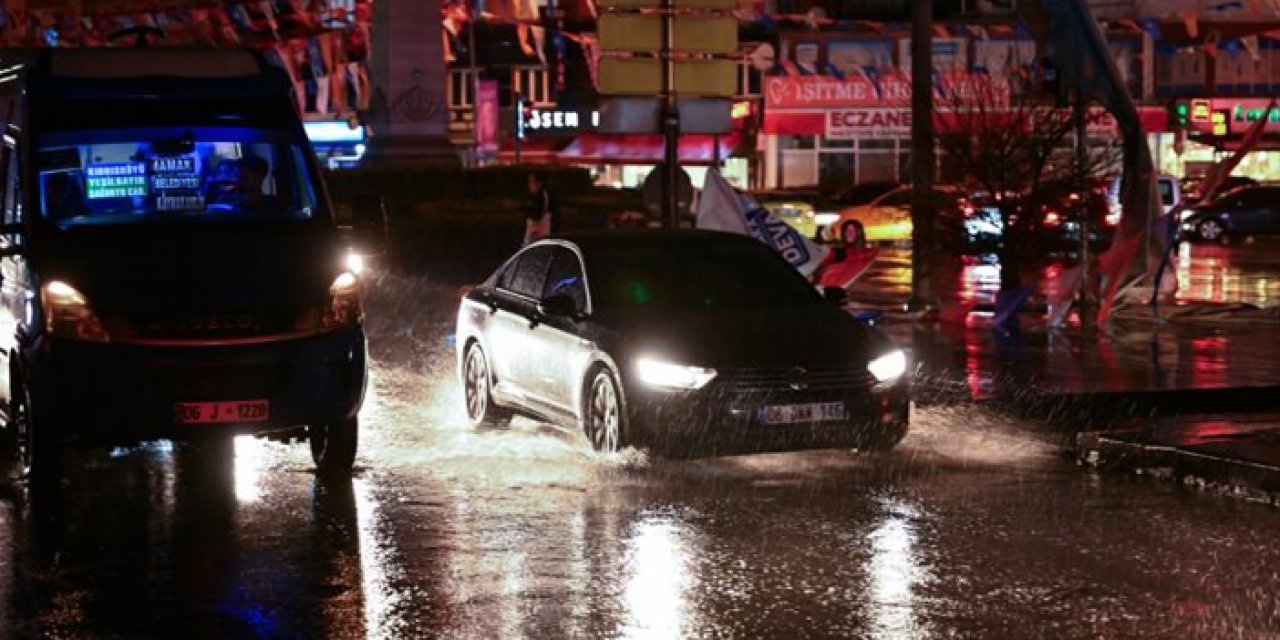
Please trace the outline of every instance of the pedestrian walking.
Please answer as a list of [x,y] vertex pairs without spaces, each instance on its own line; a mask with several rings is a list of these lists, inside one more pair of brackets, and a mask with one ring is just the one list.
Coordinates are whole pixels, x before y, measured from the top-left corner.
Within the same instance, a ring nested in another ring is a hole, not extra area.
[[550,191],[547,176],[539,172],[531,172],[528,177],[529,200],[526,211],[523,244],[526,245],[551,234],[555,226],[555,219],[558,214],[556,202]]

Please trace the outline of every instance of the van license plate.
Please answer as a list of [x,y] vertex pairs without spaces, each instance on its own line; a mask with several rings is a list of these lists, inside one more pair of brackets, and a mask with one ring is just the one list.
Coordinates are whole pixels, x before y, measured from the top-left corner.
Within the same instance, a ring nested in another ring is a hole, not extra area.
[[780,424],[810,422],[835,421],[845,420],[847,416],[846,408],[843,402],[818,403],[768,406],[762,408],[760,415],[761,421],[766,424]]
[[187,402],[175,403],[174,408],[175,423],[180,424],[250,423],[265,422],[269,416],[269,400],[245,400],[243,401]]

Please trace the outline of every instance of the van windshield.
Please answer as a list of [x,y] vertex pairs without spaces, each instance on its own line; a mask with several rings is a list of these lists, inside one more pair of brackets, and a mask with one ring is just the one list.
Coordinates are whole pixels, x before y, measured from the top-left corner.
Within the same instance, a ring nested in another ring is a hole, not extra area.
[[202,127],[104,128],[42,134],[37,140],[36,158],[40,210],[45,218],[63,228],[92,225],[150,224],[177,222],[222,223],[308,220],[316,214],[316,195],[303,150],[286,131],[245,127]]

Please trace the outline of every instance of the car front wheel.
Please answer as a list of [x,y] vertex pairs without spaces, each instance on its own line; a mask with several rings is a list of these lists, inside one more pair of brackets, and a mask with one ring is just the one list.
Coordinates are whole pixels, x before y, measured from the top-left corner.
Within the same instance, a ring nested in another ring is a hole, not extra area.
[[353,468],[358,442],[358,418],[352,417],[334,422],[309,426],[308,431],[308,439],[313,461],[316,466],[317,473],[323,476],[333,476],[349,474]]
[[473,344],[465,351],[462,377],[463,375],[464,398],[468,419],[474,426],[503,427],[510,422],[512,415],[510,411],[495,405],[492,398],[490,369],[484,352],[477,344]]
[[584,431],[594,450],[603,453],[614,453],[626,446],[625,435],[625,419],[619,387],[615,376],[606,367],[597,370],[590,379],[584,415]]
[[864,229],[859,222],[847,222],[842,225],[839,239],[846,245],[854,245],[859,244],[864,237]]
[[1203,240],[1207,242],[1218,242],[1223,240],[1226,235],[1226,230],[1220,221],[1213,219],[1205,219],[1198,223],[1196,227],[1198,236]]

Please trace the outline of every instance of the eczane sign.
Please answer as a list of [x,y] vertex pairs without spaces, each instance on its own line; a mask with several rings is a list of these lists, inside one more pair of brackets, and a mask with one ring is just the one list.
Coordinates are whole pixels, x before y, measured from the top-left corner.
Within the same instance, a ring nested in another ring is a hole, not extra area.
[[853,109],[830,109],[825,112],[825,134],[828,139],[850,139],[864,137],[902,137],[911,135],[912,112],[908,109],[879,108],[857,108]]

